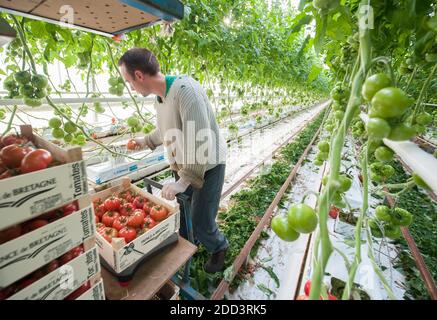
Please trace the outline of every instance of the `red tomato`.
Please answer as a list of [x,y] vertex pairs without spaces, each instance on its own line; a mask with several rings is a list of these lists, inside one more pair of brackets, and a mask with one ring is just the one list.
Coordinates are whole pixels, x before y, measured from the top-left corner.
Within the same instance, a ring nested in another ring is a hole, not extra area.
[[3,172],[0,176],[0,180],[8,178],[13,176],[14,175],[13,171],[9,170],[7,170]]
[[37,149],[30,152],[22,159],[21,164],[20,171],[23,173],[27,173],[36,171],[46,169],[53,160],[53,158],[50,152],[44,149]]
[[95,222],[97,225],[100,221],[100,219],[96,214],[95,216]]
[[309,297],[306,295],[300,295],[295,299],[298,300],[309,300]]
[[340,209],[335,206],[331,206],[329,213],[329,216],[334,219],[336,219],[338,216]]
[[135,150],[138,146],[137,142],[133,139],[131,139],[127,142],[126,147],[129,150]]
[[304,289],[305,295],[309,296],[310,292],[311,284],[311,280],[307,280],[307,282],[305,284]]
[[119,194],[119,197],[125,200],[130,203],[133,202],[133,201],[135,197],[132,191],[131,190],[127,190],[122,192]]
[[139,237],[144,234],[151,229],[148,229],[150,228],[144,227],[140,229],[137,231],[137,237]]
[[32,150],[29,148],[18,146],[17,144],[13,144],[3,148],[0,152],[0,159],[2,160],[3,164],[12,169],[20,167],[21,164],[24,157]]
[[127,225],[133,228],[139,228],[143,223],[145,218],[145,214],[143,210],[139,209],[136,209],[132,215],[130,216]]
[[145,227],[151,229],[155,226],[156,226],[157,222],[150,217],[151,216],[146,216],[145,220],[144,218],[144,223]]
[[57,219],[59,215],[59,211],[56,209],[43,214],[39,216],[39,218],[47,220],[55,220]]
[[78,245],[80,246],[75,247],[69,251],[72,253],[73,257],[74,258],[75,258],[82,254],[83,252],[84,254],[84,249],[83,245]]
[[128,243],[135,239],[137,235],[136,230],[133,228],[126,226],[128,227],[125,227],[119,231],[118,236],[125,239],[126,243]]
[[119,217],[119,213],[115,211],[107,211],[102,217],[102,223],[106,225],[104,226],[111,227],[112,227],[114,220]]
[[133,204],[129,203],[125,203],[120,209],[120,215],[125,216],[130,216],[135,210],[135,208]]
[[63,213],[68,212],[73,212],[78,210],[78,205],[74,202],[68,204],[63,206],[62,209],[65,212]]
[[19,136],[14,134],[10,134],[1,138],[1,144],[2,142],[3,146],[7,146],[13,144],[18,144],[16,145],[24,144],[28,142],[28,140],[25,136],[21,137]]
[[335,295],[329,294],[328,295],[329,300],[338,300],[337,297],[333,296]]
[[101,219],[102,217],[107,211],[103,203],[98,206],[94,208],[95,215],[99,217]]
[[99,233],[105,229],[106,227],[103,223],[99,222],[100,223],[96,223],[96,229],[98,233]]
[[143,209],[147,216],[148,215],[149,215],[151,211],[151,210],[154,206],[154,203],[150,202],[146,202],[143,208]]
[[161,221],[165,219],[167,217],[168,213],[167,209],[162,206],[158,205],[156,205],[151,209],[150,214],[151,218],[155,220],[156,221]]
[[139,209],[143,209],[144,205],[147,201],[144,197],[140,196],[138,196],[133,200],[133,204],[135,208]]
[[2,244],[9,241],[19,237],[22,233],[22,226],[18,224],[10,227],[1,231],[0,232],[0,244]]
[[113,224],[113,228],[114,228],[118,231],[119,231],[123,228],[127,226],[129,219],[127,216],[119,216],[118,218],[114,220]]
[[121,202],[119,198],[113,196],[111,197],[110,197],[104,201],[104,205],[106,210],[109,211],[116,211],[120,209]]
[[52,261],[45,266],[44,269],[46,273],[47,274],[48,274],[57,269],[60,265],[59,261],[56,259]]
[[48,224],[49,223],[47,220],[38,218],[27,222],[24,224],[23,225],[23,233],[26,233],[34,230],[44,226]]
[[115,228],[107,227],[104,229],[103,229],[102,233],[101,233],[105,240],[109,242],[110,243],[112,242],[112,238],[115,238],[119,236],[119,235],[116,229]]
[[72,252],[71,250],[67,252],[60,257],[59,260],[60,265],[63,265],[67,263],[73,259],[74,259],[74,257]]

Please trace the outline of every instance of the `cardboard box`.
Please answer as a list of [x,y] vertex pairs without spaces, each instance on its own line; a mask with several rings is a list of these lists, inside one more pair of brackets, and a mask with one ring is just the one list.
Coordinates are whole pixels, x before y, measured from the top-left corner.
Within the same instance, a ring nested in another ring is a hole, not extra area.
[[[88,206],[69,215],[23,235],[17,238],[0,245],[0,288],[5,287],[20,279],[53,260],[59,257],[71,249],[83,243],[86,251],[95,245],[95,219],[92,204]],[[79,203],[79,208],[82,208],[81,202],[85,202],[89,204],[89,195]]]
[[86,282],[91,280],[91,285],[94,285],[100,278],[100,263],[98,251],[96,247],[94,247],[62,266],[30,285],[26,287],[9,298],[7,300],[62,300]]
[[101,280],[98,282],[92,287],[87,291],[77,298],[76,300],[105,300],[105,295],[104,290],[103,279],[99,279]]
[[169,213],[168,217],[164,220],[160,222],[153,228],[148,231],[128,244],[126,244],[124,238],[113,238],[111,243],[107,242],[100,234],[96,234],[96,241],[101,256],[110,266],[116,273],[120,273],[141,259],[173,234],[179,230],[180,218],[179,205],[173,206],[157,197],[145,191],[130,183],[130,179],[124,178],[121,185],[115,186],[92,195],[92,201],[99,198],[103,200],[109,197],[115,192],[119,192],[130,189],[136,193],[141,195],[148,199],[154,203],[161,205],[167,209]]
[[21,126],[21,134],[25,136],[37,146],[50,151],[55,161],[66,163],[46,169],[1,180],[0,181],[0,230],[4,229],[15,224],[20,223],[35,217],[41,214],[60,207],[88,193],[88,186],[84,161],[82,159],[81,148],[73,148],[65,150],[42,138],[33,134],[31,126]]
[[145,157],[140,160],[130,160],[120,163],[116,163],[109,161],[87,167],[88,178],[93,182],[97,184],[101,184],[108,181],[139,170],[140,169],[156,164],[165,160],[165,154],[163,148],[159,148],[151,153],[145,156],[145,154],[151,151],[145,151],[133,154],[131,156],[139,158],[143,156]]

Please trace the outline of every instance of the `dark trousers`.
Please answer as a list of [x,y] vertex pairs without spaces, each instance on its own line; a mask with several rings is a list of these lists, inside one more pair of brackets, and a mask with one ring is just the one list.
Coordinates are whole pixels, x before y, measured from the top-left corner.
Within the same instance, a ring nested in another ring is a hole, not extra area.
[[[224,183],[225,169],[225,164],[219,164],[214,168],[206,172],[204,178],[204,183],[201,189],[194,188],[190,185],[184,193],[191,197],[191,212],[193,227],[193,231],[195,239],[202,243],[210,253],[215,253],[229,246],[228,242],[224,235],[219,230],[215,219],[217,215],[222,189]],[[181,208],[180,235],[187,239],[185,220],[184,217],[185,213],[182,206]],[[174,171],[175,179],[179,179],[178,175]]]

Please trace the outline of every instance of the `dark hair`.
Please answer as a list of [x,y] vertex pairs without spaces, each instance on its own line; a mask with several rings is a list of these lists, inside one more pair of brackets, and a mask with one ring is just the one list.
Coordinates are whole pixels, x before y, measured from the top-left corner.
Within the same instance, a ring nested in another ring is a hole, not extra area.
[[147,49],[143,48],[132,48],[124,53],[118,61],[118,65],[120,66],[124,64],[128,73],[135,79],[135,71],[139,70],[146,74],[153,76],[157,74],[160,70],[160,66],[156,58],[152,52]]

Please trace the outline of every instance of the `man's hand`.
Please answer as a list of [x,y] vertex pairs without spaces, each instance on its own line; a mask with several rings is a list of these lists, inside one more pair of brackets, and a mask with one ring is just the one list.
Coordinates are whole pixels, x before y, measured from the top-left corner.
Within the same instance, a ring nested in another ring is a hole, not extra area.
[[129,150],[140,150],[144,149],[148,147],[146,143],[145,142],[145,138],[143,137],[137,137],[133,139],[131,139],[127,142],[126,147]]
[[188,188],[189,184],[189,183],[180,178],[177,182],[173,182],[164,184],[161,195],[162,195],[162,197],[168,200],[174,200],[177,193],[182,193]]

